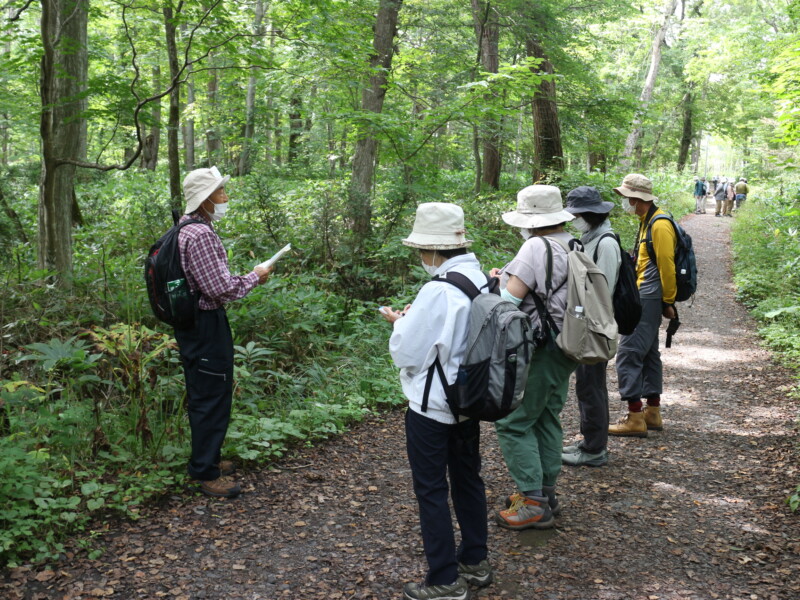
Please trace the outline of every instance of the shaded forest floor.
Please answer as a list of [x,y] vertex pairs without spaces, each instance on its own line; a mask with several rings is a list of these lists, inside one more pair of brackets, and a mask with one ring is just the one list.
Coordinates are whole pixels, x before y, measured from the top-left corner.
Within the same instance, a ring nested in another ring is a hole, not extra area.
[[[759,345],[753,321],[735,301],[730,271],[730,220],[708,215],[689,216],[683,223],[694,240],[702,279],[693,306],[680,306],[682,325],[670,350],[661,347],[665,365],[664,432],[652,432],[647,439],[611,439],[609,465],[598,469],[564,467],[558,489],[565,508],[554,531],[510,533],[490,523],[490,558],[497,570],[496,583],[474,595],[479,598],[600,599],[787,599],[800,597],[800,515],[793,515],[783,501],[800,480],[795,419],[799,404],[787,397],[795,381]],[[246,493],[234,501],[218,501],[191,494],[173,495],[136,523],[116,523],[94,542],[106,551],[97,561],[77,549],[57,565],[15,569],[0,578],[0,598],[17,599],[167,598],[172,599],[399,599],[403,582],[422,580],[425,566],[405,450],[401,411],[366,421],[341,438],[298,453],[270,469],[242,474]],[[492,511],[514,488],[504,466],[492,427],[484,424],[484,473]],[[566,444],[578,430],[576,401],[572,395],[563,414]],[[617,400],[615,370],[608,369],[613,421],[622,406]]]

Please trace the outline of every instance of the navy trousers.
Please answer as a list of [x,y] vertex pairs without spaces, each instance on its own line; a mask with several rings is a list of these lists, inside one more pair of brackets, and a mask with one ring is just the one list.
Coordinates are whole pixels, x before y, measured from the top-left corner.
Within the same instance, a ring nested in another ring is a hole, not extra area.
[[184,369],[189,419],[191,431],[191,457],[188,467],[188,474],[195,480],[213,480],[220,476],[218,465],[221,457],[221,448],[225,438],[231,415],[233,380],[233,340],[225,309],[205,311],[201,310],[194,328],[187,330],[174,330]]
[[607,361],[591,365],[578,365],[576,372],[576,395],[578,400],[580,416],[580,430],[584,437],[583,447],[586,452],[593,454],[599,453],[606,449],[608,438],[609,414],[609,405],[606,378]]
[[[405,420],[408,457],[412,473],[414,489],[419,506],[421,531],[424,549],[429,568],[425,585],[449,585],[458,578],[458,562],[469,565],[476,565],[487,557],[487,507],[484,483],[480,475],[481,461],[479,450],[480,424],[478,420],[470,420],[454,425],[442,424],[408,409]],[[448,474],[450,483],[449,490],[461,534],[461,541],[457,549],[448,498]]]

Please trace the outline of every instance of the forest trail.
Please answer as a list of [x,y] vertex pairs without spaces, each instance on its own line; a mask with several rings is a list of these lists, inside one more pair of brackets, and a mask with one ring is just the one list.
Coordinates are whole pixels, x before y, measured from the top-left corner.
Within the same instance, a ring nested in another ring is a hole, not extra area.
[[[800,597],[800,516],[792,514],[783,501],[800,479],[795,422],[797,403],[786,398],[794,380],[759,346],[754,323],[735,301],[730,270],[730,220],[709,215],[690,215],[683,223],[695,242],[701,281],[693,306],[680,306],[682,325],[669,350],[661,348],[665,365],[664,432],[652,432],[648,439],[611,439],[609,465],[599,469],[565,467],[558,485],[564,508],[555,531],[513,533],[490,524],[490,558],[498,570],[495,584],[475,595],[478,599],[603,599],[628,600],[787,599]],[[52,569],[16,569],[0,582],[0,598],[17,599],[167,598],[172,599],[399,599],[403,582],[421,580],[424,570],[414,497],[405,453],[401,410],[360,424],[350,433],[317,448],[304,450],[271,469],[243,474],[246,493],[235,501],[217,501],[189,494],[172,496],[136,523],[118,523],[94,541],[106,551],[97,561],[78,550]],[[512,489],[491,426],[484,425],[484,473],[492,511]],[[564,410],[565,441],[570,441],[578,429],[574,394]],[[614,369],[609,369],[612,421],[622,405],[617,400]]]

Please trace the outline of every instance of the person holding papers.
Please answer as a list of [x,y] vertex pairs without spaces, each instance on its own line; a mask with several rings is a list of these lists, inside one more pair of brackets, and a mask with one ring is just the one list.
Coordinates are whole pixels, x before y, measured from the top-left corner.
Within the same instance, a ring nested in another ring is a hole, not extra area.
[[222,177],[216,167],[192,170],[184,179],[183,187],[186,204],[185,211],[179,222],[191,219],[202,221],[185,226],[180,231],[178,240],[181,262],[191,290],[199,293],[199,311],[194,328],[175,330],[184,372],[191,432],[191,456],[188,468],[189,475],[198,482],[200,491],[209,496],[233,498],[241,492],[240,486],[231,476],[236,470],[231,461],[221,461],[221,448],[225,438],[231,414],[233,382],[233,339],[224,307],[226,303],[243,297],[269,277],[274,267],[257,266],[248,275],[234,276],[229,272],[226,251],[212,224],[224,216],[228,207],[228,198],[224,188],[230,176]]

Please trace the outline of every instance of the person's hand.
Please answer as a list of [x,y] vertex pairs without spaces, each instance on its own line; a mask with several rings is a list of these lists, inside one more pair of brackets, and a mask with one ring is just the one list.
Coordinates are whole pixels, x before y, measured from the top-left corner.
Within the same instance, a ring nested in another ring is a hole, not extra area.
[[677,316],[677,311],[673,305],[668,305],[663,308],[662,315],[663,317],[669,319],[675,319]]
[[385,320],[391,323],[393,323],[404,316],[406,312],[407,313],[411,306],[409,303],[403,310],[402,312],[393,310],[392,307],[388,306],[382,307],[381,313]]
[[265,283],[273,271],[275,266],[272,266],[265,268],[258,266],[254,268],[254,272],[258,275],[258,283],[261,284]]
[[499,278],[501,273],[501,269],[497,268],[492,268],[489,272],[489,276],[495,278]]

